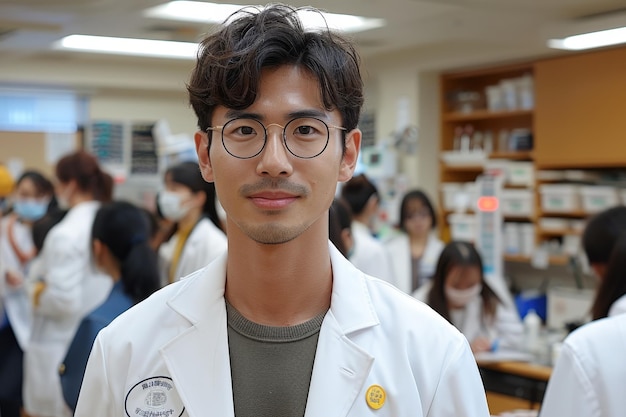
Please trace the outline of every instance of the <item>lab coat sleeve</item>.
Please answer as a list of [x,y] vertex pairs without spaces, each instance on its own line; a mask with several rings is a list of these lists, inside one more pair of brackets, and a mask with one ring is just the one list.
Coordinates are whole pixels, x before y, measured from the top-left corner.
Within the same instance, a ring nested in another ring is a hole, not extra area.
[[77,417],[112,417],[124,414],[115,411],[115,407],[108,378],[108,374],[105,353],[101,337],[98,336],[93,345],[86,368],[78,399],[74,416]]
[[539,415],[539,417],[577,417],[601,417],[601,408],[595,393],[595,388],[586,372],[580,359],[566,342],[562,348],[548,384]]
[[74,240],[62,233],[53,233],[54,229],[48,236],[48,240],[44,247],[44,261],[45,267],[44,276],[45,288],[40,297],[39,304],[36,309],[39,314],[48,316],[61,317],[78,313],[81,307],[82,293],[81,281],[85,278],[84,275],[88,269],[89,254],[75,245]]
[[485,392],[476,362],[467,341],[463,339],[463,343],[458,344],[449,361],[442,371],[440,380],[433,399],[432,404],[426,416],[433,417],[489,417],[489,413],[487,405]]

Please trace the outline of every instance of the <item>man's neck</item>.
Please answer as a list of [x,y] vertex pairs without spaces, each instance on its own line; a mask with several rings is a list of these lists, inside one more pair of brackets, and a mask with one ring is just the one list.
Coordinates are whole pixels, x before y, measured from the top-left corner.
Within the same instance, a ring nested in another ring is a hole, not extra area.
[[316,236],[310,230],[292,241],[282,244],[270,245],[257,243],[242,235],[240,230],[229,232],[229,247],[227,268],[226,297],[233,307],[250,320],[257,323],[274,326],[287,326],[303,323],[329,308],[332,289],[332,274],[327,235]]

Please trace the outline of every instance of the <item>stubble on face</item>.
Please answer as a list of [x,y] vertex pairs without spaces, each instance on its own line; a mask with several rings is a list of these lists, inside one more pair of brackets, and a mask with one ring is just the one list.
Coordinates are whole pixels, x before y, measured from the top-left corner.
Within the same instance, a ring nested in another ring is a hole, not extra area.
[[[245,234],[254,241],[261,244],[273,245],[286,243],[296,238],[305,232],[311,225],[303,222],[294,224],[288,224],[278,221],[270,221],[260,224],[255,224],[244,221],[237,222],[237,224],[244,234]],[[309,189],[303,185],[295,184],[287,179],[281,178],[264,178],[253,184],[245,184],[240,187],[239,194],[245,198],[247,198],[255,193],[267,190],[279,191],[289,193],[296,196],[300,199],[308,197],[310,193]],[[280,211],[267,210],[262,213],[268,216],[279,216],[284,213]]]

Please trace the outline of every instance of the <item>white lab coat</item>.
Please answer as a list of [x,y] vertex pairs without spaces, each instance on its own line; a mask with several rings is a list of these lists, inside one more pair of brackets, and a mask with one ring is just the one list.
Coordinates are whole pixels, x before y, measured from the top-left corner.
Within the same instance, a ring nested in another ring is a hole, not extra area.
[[[466,341],[461,334],[425,305],[402,293],[386,282],[366,276],[351,265],[329,242],[333,273],[331,305],[321,327],[306,409],[305,417],[421,416],[444,417],[488,417],[484,390],[477,366]],[[226,268],[226,254],[204,269],[157,292],[153,296],[124,313],[98,335],[89,360],[75,415],[79,417],[139,416],[148,411],[158,412],[172,410],[174,416],[234,417],[224,292]],[[371,410],[366,401],[366,390],[376,383],[386,392],[386,401],[380,410]],[[153,401],[158,390],[168,393],[157,404]]]
[[[510,350],[523,350],[523,343],[524,331],[523,324],[516,307],[511,301],[511,296],[502,292],[498,287],[490,286],[503,303],[497,305],[495,317],[491,320],[487,320],[483,312],[482,298],[477,297],[466,305],[464,309],[454,310],[451,314],[451,321],[466,337],[470,343],[478,337],[484,337],[491,340],[498,340],[498,347]],[[414,297],[423,302],[427,302],[428,294],[432,286],[432,281],[417,289],[414,293]]]
[[[176,269],[175,276],[177,279],[188,275],[197,270],[202,268],[222,254],[227,248],[227,242],[226,235],[207,218],[201,218],[193,229],[187,239],[184,246]],[[159,249],[160,261],[162,276],[162,280],[164,284],[168,283],[170,267],[178,239],[178,236],[174,235],[169,241],[163,243]]]
[[[0,316],[2,312],[2,307],[4,307],[17,341],[22,350],[26,349],[30,336],[32,321],[32,307],[26,289],[26,280],[28,269],[27,265],[22,265],[10,243],[8,236],[8,224],[11,218],[7,217],[0,222]],[[31,252],[34,248],[31,227],[17,221],[13,225],[13,235],[17,246],[25,253]],[[24,281],[20,287],[11,287],[6,281],[6,275],[7,271],[14,271],[21,275]]]
[[349,259],[358,269],[367,274],[380,279],[393,283],[393,279],[391,267],[387,252],[381,242],[371,235],[369,228],[364,224],[357,221],[353,221],[351,227],[354,243],[354,249]]
[[547,386],[539,416],[544,417],[615,417],[624,415],[626,408],[626,395],[624,395],[624,383],[626,379],[626,362],[622,354],[626,349],[626,315],[622,314],[617,316],[606,318],[589,323],[577,329],[565,339]]
[[38,307],[35,307],[31,338],[24,357],[24,387],[23,394],[25,410],[31,415],[44,416],[64,416],[71,415],[63,400],[58,372],[58,368],[82,318],[105,300],[109,293],[112,285],[111,279],[96,271],[91,264],[91,226],[100,203],[91,201],[81,203],[70,210],[61,222],[52,228],[47,235],[41,254],[43,276],[46,286],[40,297]]
[[[405,233],[401,233],[394,236],[384,243],[384,246],[388,252],[393,276],[393,281],[394,285],[409,295],[413,291],[412,264],[409,236]],[[444,243],[432,233],[429,236],[420,261],[420,268],[419,275],[425,277],[433,277],[439,257],[444,247]]]

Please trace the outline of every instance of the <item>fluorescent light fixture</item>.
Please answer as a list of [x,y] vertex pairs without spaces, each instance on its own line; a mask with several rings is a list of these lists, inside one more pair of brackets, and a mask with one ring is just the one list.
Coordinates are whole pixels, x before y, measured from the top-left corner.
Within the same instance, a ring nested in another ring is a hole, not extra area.
[[[144,16],[153,18],[208,23],[221,23],[232,14],[245,6],[233,4],[222,4],[181,0],[176,0],[162,5],[150,8],[144,11]],[[369,18],[344,14],[322,13],[323,17],[318,13],[301,9],[298,13],[304,24],[308,29],[322,28],[327,26],[331,29],[346,32],[357,32],[377,28],[385,25],[385,19]]]
[[108,37],[102,36],[80,35],[75,34],[64,37],[55,44],[56,49],[74,50],[87,52],[156,57],[182,59],[194,59],[197,57],[198,43],[172,41],[126,38]]
[[548,42],[548,46],[555,49],[574,50],[581,50],[601,47],[614,45],[622,43],[626,43],[626,26],[618,28],[587,33],[566,37],[562,39],[550,39]]

